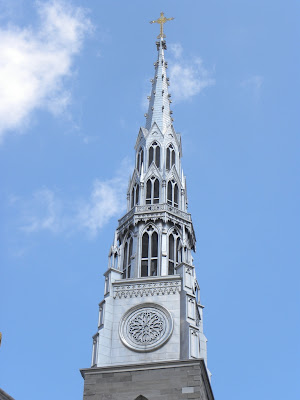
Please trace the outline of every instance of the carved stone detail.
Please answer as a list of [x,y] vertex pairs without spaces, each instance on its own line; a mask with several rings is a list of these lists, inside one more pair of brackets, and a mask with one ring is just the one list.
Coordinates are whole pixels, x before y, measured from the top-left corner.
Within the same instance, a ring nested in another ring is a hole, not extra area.
[[191,221],[191,215],[172,206],[164,203],[165,204],[143,205],[137,205],[132,209],[123,217],[119,220],[119,226],[120,226],[133,216],[134,214],[138,214],[146,212],[150,212],[166,211],[170,213],[174,214],[178,216],[182,219],[189,221]]
[[130,284],[126,283],[122,284],[114,285],[114,292],[113,297],[121,299],[122,297],[125,298],[139,297],[159,295],[165,295],[165,294],[169,295],[179,293],[181,289],[181,281],[163,281],[147,283],[136,283]]
[[150,303],[143,303],[132,308],[125,313],[121,319],[119,327],[119,332],[120,338],[124,345],[130,349],[139,352],[147,352],[155,350],[167,342],[171,335],[173,330],[173,318],[167,309],[158,304]]
[[133,317],[130,321],[128,325],[129,328],[128,333],[135,342],[140,343],[151,343],[155,342],[159,339],[163,332],[165,328],[165,321],[157,313],[157,312],[145,309],[140,312]]

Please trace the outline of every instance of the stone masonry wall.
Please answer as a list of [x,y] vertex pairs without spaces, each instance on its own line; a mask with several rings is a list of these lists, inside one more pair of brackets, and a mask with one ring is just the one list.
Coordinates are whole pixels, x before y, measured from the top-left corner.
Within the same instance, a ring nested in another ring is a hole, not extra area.
[[126,368],[123,367],[119,369],[113,368],[99,368],[83,370],[82,373],[85,379],[84,388],[84,400],[136,400],[140,395],[144,396],[147,400],[181,400],[186,399],[213,400],[213,396],[205,368],[203,360],[196,360],[188,363],[183,362],[165,363],[142,366],[133,366]]

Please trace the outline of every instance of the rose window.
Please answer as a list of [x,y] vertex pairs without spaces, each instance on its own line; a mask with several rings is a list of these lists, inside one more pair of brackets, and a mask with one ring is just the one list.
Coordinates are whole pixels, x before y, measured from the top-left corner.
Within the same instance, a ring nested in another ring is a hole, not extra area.
[[151,343],[157,340],[161,335],[164,330],[164,321],[156,312],[150,311],[142,311],[135,316],[128,324],[129,328],[129,334],[136,342],[141,343]]
[[121,319],[119,327],[119,334],[123,344],[132,350],[136,351],[145,352],[151,351],[156,349],[163,345],[171,336],[173,329],[173,320],[168,310],[158,304],[148,303],[140,304],[132,308],[125,313]]

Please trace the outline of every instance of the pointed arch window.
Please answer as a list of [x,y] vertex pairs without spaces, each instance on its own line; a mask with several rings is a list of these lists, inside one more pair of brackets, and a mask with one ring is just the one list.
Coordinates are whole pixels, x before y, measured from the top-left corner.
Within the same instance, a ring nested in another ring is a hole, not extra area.
[[175,165],[175,152],[174,148],[172,144],[170,144],[166,151],[166,168],[167,170],[171,170],[172,166]]
[[146,204],[155,204],[159,203],[159,180],[153,176],[147,181],[146,188]]
[[131,236],[127,239],[127,240],[124,247],[123,264],[123,270],[122,277],[123,279],[130,278],[131,276],[131,266],[132,258],[133,240]]
[[157,276],[158,262],[158,235],[151,225],[147,230],[142,237],[142,246],[141,269],[141,277],[152,276]]
[[168,182],[167,193],[167,203],[172,206],[178,208],[178,201],[179,195],[178,190],[178,186],[174,179]]
[[131,195],[131,208],[135,207],[134,206],[139,204],[139,185],[137,184],[132,188]]
[[175,230],[169,235],[168,246],[168,274],[170,275],[174,275],[175,271],[175,267],[181,262],[182,254],[181,256],[181,251],[180,238],[177,230]]
[[153,161],[158,168],[160,168],[160,146],[156,143],[158,142],[153,142],[149,149],[148,158],[148,166],[150,166]]
[[141,167],[143,163],[144,159],[144,152],[142,147],[141,147],[138,152],[137,156],[137,160],[136,167],[139,173],[141,171]]

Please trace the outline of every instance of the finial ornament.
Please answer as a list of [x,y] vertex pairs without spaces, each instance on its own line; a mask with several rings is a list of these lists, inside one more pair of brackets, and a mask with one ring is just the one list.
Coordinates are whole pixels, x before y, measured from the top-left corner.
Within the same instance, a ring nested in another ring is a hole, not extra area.
[[174,20],[174,18],[167,18],[165,17],[163,12],[160,13],[160,18],[159,18],[156,20],[150,21],[151,25],[152,23],[156,23],[160,24],[160,34],[156,37],[158,38],[162,38],[162,39],[166,37],[166,36],[163,32],[163,26],[167,21]]

